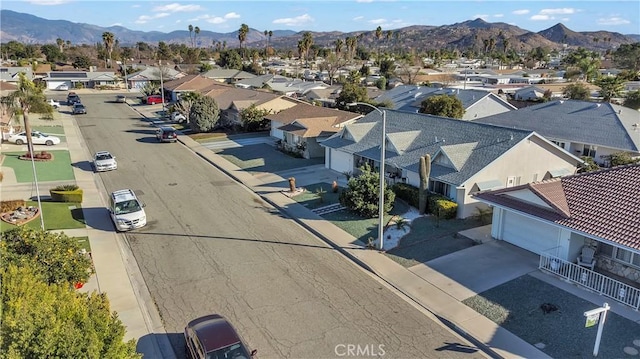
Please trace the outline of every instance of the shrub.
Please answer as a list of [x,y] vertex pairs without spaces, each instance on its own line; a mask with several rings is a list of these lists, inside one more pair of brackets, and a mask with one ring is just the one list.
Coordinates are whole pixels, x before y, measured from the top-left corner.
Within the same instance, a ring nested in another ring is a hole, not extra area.
[[428,202],[428,209],[430,213],[441,218],[447,219],[451,219],[456,218],[457,212],[457,204],[446,197],[436,194],[430,194]]
[[74,191],[79,189],[79,186],[75,184],[68,184],[66,185],[60,185],[53,188],[52,190],[59,191]]
[[[51,153],[44,151],[42,151],[38,153],[34,152],[33,154],[33,158],[35,159],[42,160],[51,160],[53,157]],[[31,154],[28,152],[22,157],[27,158],[31,158]]]
[[391,188],[395,193],[397,197],[403,200],[413,207],[418,208],[419,203],[419,189],[411,185],[403,183],[397,183]]
[[[359,176],[350,178],[347,188],[339,194],[339,200],[342,205],[362,216],[369,218],[377,217],[379,208],[379,173],[373,172],[368,164],[359,168],[361,172]],[[383,212],[388,213],[392,208],[395,198],[395,194],[389,186],[385,186],[384,195],[384,205]]]
[[3,178],[3,174],[4,173],[0,172],[0,182],[2,182]]
[[64,186],[59,186],[50,190],[50,194],[52,201],[57,202],[72,202],[81,203],[83,199],[83,191],[76,185],[62,185]]
[[3,213],[9,212],[14,210],[20,207],[26,207],[26,201],[22,200],[7,200],[5,201],[1,201],[0,204],[0,212]]

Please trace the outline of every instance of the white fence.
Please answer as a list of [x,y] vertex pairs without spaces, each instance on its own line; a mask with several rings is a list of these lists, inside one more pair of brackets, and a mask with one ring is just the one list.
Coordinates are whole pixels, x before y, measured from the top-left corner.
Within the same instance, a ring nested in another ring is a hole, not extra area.
[[569,281],[592,290],[619,302],[629,306],[636,310],[640,309],[640,289],[623,283],[606,276],[573,263],[565,261],[552,255],[546,254],[542,254],[540,257],[539,269],[559,276]]

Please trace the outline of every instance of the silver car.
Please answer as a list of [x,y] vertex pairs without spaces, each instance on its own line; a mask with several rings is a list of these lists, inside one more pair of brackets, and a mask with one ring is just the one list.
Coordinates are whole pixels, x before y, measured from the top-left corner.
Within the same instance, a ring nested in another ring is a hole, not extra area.
[[95,171],[98,172],[108,171],[117,169],[117,164],[116,159],[110,152],[106,151],[99,151],[95,153],[92,163]]

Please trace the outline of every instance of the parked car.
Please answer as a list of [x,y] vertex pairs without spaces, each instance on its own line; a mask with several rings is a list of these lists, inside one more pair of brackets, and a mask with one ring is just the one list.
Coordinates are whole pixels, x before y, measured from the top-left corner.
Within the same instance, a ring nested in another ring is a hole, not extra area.
[[126,101],[126,96],[124,95],[117,95],[115,101],[115,102],[120,103],[125,103]]
[[74,92],[69,92],[67,96],[67,105],[73,106],[76,102],[81,102],[80,99],[80,97]]
[[115,157],[110,152],[106,151],[99,151],[94,154],[94,157],[92,163],[95,171],[98,172],[113,170],[117,170],[117,162]]
[[143,207],[146,206],[139,201],[132,189],[123,189],[111,193],[109,200],[109,209],[110,215],[115,225],[117,231],[124,231],[143,227],[147,224],[146,215]]
[[176,111],[171,114],[171,119],[172,121],[181,123],[186,121],[186,117],[181,113]]
[[69,86],[66,84],[62,84],[57,87],[56,86],[56,90],[61,91],[67,91],[69,90]]
[[151,96],[147,96],[146,101],[147,104],[151,105],[155,104],[159,104],[163,102],[162,99],[163,98],[159,95],[149,95]]
[[172,127],[166,126],[162,126],[156,130],[156,137],[159,142],[176,142],[177,140],[177,130]]
[[[47,145],[48,146],[55,145],[61,143],[60,138],[53,136],[37,131],[31,131],[32,141],[33,144]],[[27,138],[26,133],[27,132],[23,131],[10,136],[8,140],[10,143],[14,143],[18,145],[22,145],[27,143]]]
[[198,318],[189,322],[185,328],[184,334],[186,345],[186,354],[192,359],[207,359],[220,358],[247,359],[256,355],[257,350],[250,351],[236,331],[234,327],[225,318],[218,314],[213,314]]
[[56,109],[60,107],[60,103],[56,101],[55,101],[52,99],[51,98],[48,102],[48,104],[52,106],[55,110]]
[[74,115],[79,114],[87,114],[87,112],[86,108],[82,103],[78,102],[75,102],[73,106],[73,110],[72,112]]

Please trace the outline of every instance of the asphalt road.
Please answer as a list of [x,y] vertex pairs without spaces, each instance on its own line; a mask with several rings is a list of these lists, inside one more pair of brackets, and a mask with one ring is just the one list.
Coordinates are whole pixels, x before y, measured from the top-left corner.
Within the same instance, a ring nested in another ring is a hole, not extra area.
[[184,356],[183,328],[187,321],[204,314],[219,313],[229,318],[252,348],[256,348],[260,358],[325,358],[358,357],[413,358],[484,358],[482,353],[469,348],[470,344],[412,305],[360,268],[242,186],[236,183],[178,143],[156,143],[153,129],[125,104],[112,103],[113,95],[81,95],[89,114],[75,116],[90,152],[109,150],[118,158],[119,170],[100,174],[107,192],[131,187],[146,205],[147,227],[125,234],[178,357]]

